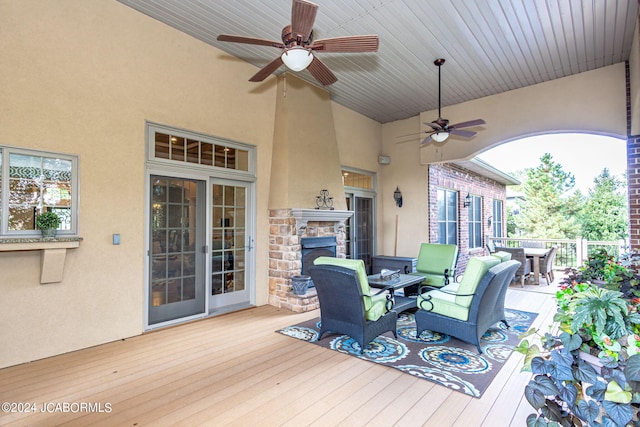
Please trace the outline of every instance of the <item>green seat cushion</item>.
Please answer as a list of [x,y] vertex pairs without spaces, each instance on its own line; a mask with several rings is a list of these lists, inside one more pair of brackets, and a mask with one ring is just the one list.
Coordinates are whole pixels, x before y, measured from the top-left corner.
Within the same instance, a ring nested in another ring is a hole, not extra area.
[[[456,297],[454,294],[458,289],[459,285],[457,282],[444,287],[440,290],[434,290],[426,293],[422,296],[418,296],[418,307],[445,316],[457,319],[463,321],[468,321],[469,309],[456,303]],[[427,303],[424,296],[430,295],[430,299]],[[448,291],[446,293],[442,291]]]
[[[473,257],[468,260],[467,266],[458,287],[458,294],[473,294],[475,291],[482,278],[490,268],[500,263],[499,259],[493,256],[483,256],[481,257]],[[456,296],[456,303],[461,306],[468,308],[471,304],[473,296]]]
[[368,278],[364,261],[360,259],[349,259],[323,256],[314,259],[314,265],[333,265],[355,270],[357,275],[362,292],[365,307],[366,319],[374,321],[378,319],[387,312],[386,305],[386,294],[383,293],[371,296],[371,289],[368,282]]
[[512,256],[511,252],[499,251],[491,254],[491,256],[498,258],[500,261],[501,262],[505,262],[511,260]]

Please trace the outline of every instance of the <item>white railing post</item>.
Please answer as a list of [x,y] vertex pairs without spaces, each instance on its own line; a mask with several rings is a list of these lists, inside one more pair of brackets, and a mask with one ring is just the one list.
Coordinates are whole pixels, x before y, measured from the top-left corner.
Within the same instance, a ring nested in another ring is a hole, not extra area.
[[583,246],[583,240],[581,237],[577,237],[576,240],[576,261],[577,267],[581,267],[583,262],[585,252]]

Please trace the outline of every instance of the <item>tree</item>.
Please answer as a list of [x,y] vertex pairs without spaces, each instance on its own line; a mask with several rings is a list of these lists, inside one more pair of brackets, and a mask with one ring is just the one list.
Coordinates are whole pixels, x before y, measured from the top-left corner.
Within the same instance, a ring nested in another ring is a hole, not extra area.
[[575,214],[580,207],[570,204],[565,204],[567,192],[575,186],[575,179],[572,173],[563,170],[561,165],[555,162],[550,153],[545,153],[540,159],[540,165],[534,168],[527,169],[526,179],[523,184],[524,199],[520,204],[521,208],[519,214],[515,216],[515,223],[518,229],[522,231],[527,238],[556,238],[563,239],[576,237],[580,229]]
[[589,195],[580,215],[581,228],[583,237],[589,240],[618,240],[626,237],[628,228],[627,199],[624,191],[626,187],[622,181],[609,173],[609,169],[605,168],[594,180],[595,187],[589,190]]

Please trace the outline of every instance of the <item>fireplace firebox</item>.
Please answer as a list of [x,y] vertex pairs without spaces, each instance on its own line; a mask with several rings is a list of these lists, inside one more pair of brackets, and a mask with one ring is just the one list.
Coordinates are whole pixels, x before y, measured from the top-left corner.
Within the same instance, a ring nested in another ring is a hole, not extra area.
[[[337,241],[336,236],[322,236],[320,237],[305,237],[301,239],[301,261],[302,259],[301,275],[308,275],[307,269],[313,266],[313,263],[316,258],[322,256],[328,256],[335,257],[337,253]],[[311,282],[309,287],[313,287],[313,283]]]

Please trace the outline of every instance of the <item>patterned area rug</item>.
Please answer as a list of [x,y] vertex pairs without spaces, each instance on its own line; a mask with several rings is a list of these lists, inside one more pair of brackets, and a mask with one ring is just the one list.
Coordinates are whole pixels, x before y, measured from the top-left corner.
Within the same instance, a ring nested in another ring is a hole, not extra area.
[[388,332],[378,337],[366,347],[363,355],[360,354],[360,346],[349,336],[326,333],[321,341],[318,341],[319,318],[281,329],[277,332],[372,362],[398,369],[405,373],[425,379],[475,397],[480,397],[502,367],[514,348],[519,342],[518,335],[528,330],[538,314],[506,309],[507,320],[512,328],[507,329],[502,323],[497,324],[482,337],[481,346],[484,354],[478,354],[476,347],[452,337],[437,332],[425,331],[417,339],[415,322],[413,313],[405,312],[399,316],[397,328],[398,340],[394,339],[393,334]]

